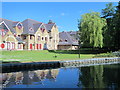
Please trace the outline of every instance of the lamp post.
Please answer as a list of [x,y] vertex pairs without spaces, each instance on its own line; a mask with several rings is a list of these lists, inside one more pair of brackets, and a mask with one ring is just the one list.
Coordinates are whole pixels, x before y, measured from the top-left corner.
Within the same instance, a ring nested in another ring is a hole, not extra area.
[[78,55],[80,59],[80,49],[81,43],[80,36],[80,32],[78,32],[78,43],[79,55]]

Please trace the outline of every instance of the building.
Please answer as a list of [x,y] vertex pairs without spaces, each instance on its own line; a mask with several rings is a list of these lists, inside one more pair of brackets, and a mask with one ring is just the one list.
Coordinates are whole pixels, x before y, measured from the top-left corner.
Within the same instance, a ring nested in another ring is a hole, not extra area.
[[0,39],[1,37],[0,42],[0,50],[42,50],[46,49],[51,50],[57,50],[57,48],[59,41],[59,33],[56,23],[53,23],[50,19],[49,22],[47,24],[37,21],[31,19],[27,19],[22,22],[17,21],[13,21],[5,19],[0,18]]
[[59,39],[58,50],[77,50],[78,48],[78,38],[75,38],[76,34],[75,32],[73,35],[73,32],[68,32],[62,31],[64,32],[60,32],[59,35]]

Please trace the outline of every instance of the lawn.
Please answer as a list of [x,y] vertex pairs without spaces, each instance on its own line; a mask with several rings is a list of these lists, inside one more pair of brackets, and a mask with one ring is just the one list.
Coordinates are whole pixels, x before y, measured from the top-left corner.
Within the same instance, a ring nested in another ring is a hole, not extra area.
[[[0,51],[1,55],[0,53],[0,60],[5,62],[6,61],[12,61],[27,62],[33,62],[44,61],[59,60],[75,60],[79,59],[78,56],[78,54],[72,52],[71,54],[71,51],[67,51],[67,54],[66,51],[51,51],[45,50],[41,50],[39,51]],[[81,59],[92,58],[97,54],[81,54]]]

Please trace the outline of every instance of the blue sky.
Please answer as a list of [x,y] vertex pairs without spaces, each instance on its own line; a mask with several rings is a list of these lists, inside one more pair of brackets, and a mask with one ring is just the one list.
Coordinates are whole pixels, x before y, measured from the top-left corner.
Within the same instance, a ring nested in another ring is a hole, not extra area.
[[[98,12],[101,12],[101,9],[104,9],[106,4],[109,2],[3,2],[2,5],[2,18],[3,18],[15,21],[22,21],[28,18],[36,20],[42,22],[47,23],[49,19],[53,20],[58,25],[59,31],[67,31],[74,30],[74,31],[78,30],[77,26],[78,22],[78,19],[80,19],[82,14],[89,12],[91,10]],[[114,2],[115,7],[117,4],[117,2]]]

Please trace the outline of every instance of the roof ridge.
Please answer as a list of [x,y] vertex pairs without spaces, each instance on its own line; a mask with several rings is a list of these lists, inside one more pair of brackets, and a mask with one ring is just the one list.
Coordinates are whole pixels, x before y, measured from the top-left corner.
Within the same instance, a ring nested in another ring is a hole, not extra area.
[[18,22],[20,21],[15,21],[2,18],[1,19],[13,22]]
[[25,20],[31,20],[39,23],[43,23],[36,20],[28,18],[28,19]]

